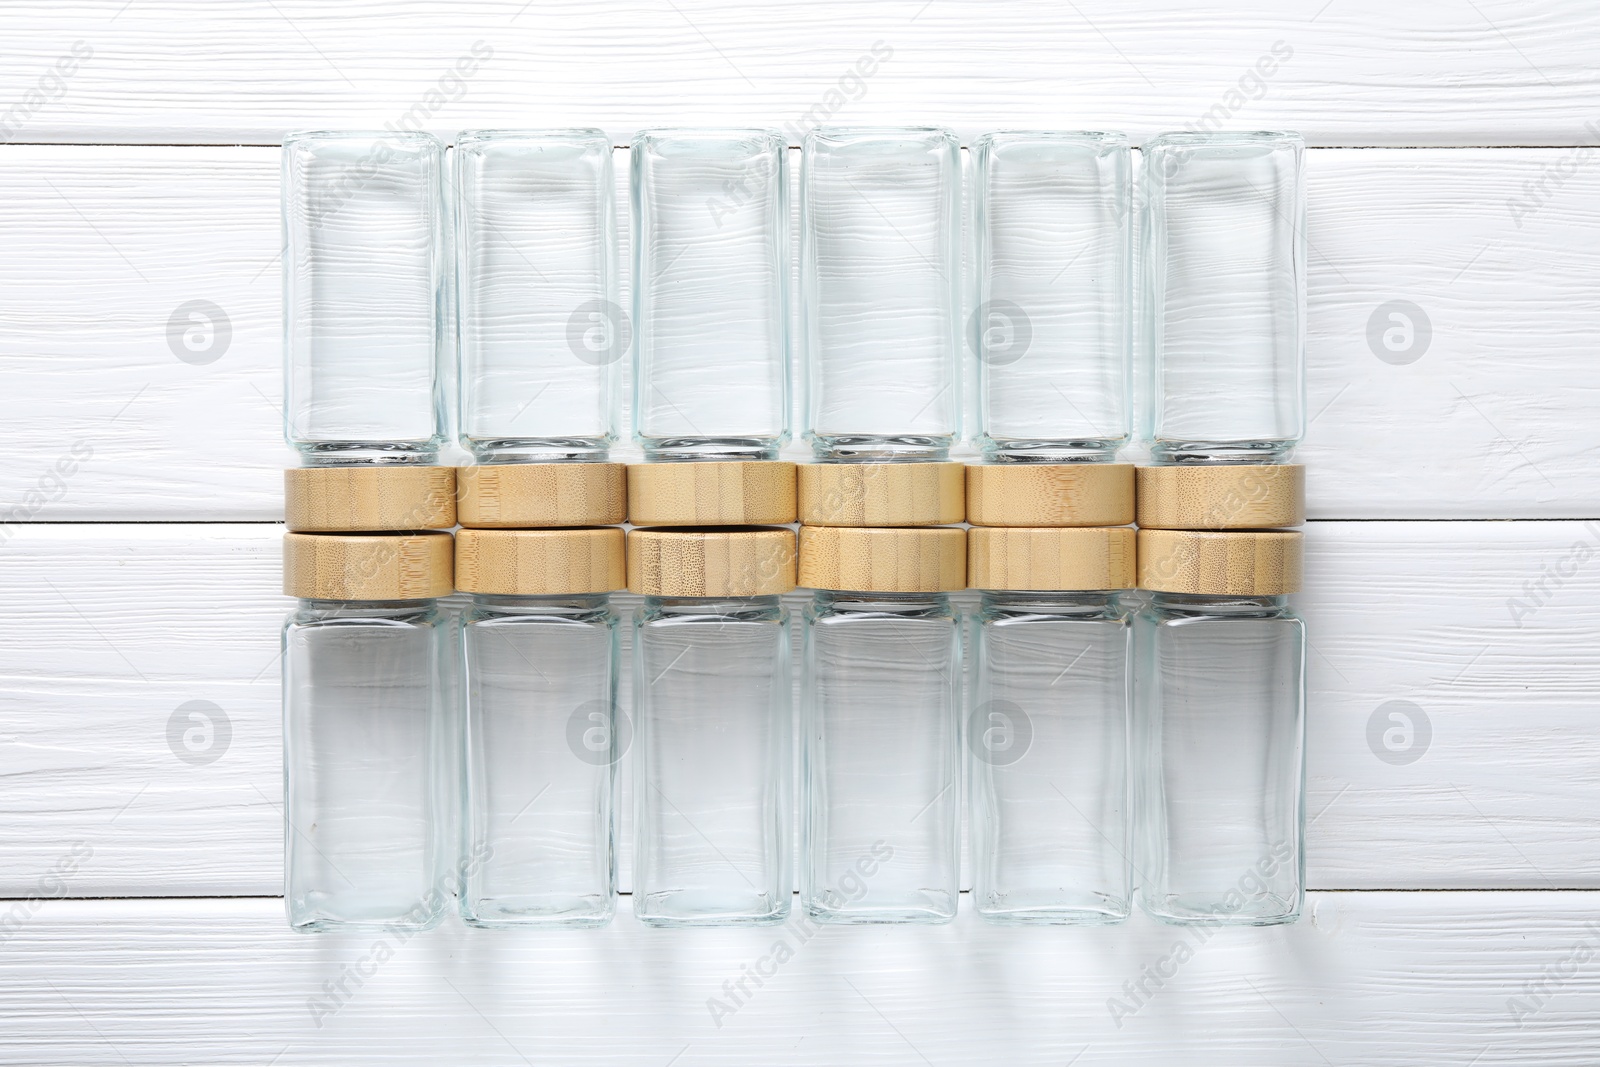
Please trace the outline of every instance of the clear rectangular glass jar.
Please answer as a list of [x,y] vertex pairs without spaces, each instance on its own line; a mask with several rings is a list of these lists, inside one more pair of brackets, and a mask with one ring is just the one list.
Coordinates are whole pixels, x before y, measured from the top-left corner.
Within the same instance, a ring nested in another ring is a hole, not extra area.
[[1155,593],[1138,621],[1137,748],[1140,902],[1144,911],[1165,922],[1264,925],[1292,922],[1300,915],[1304,892],[1304,626],[1283,596],[1229,597]]
[[731,598],[646,597],[634,620],[635,787],[633,909],[640,922],[658,927],[780,924],[790,912],[792,894],[791,693],[789,617],[778,596]]
[[648,459],[773,459],[789,435],[789,181],[787,141],[778,132],[752,129],[704,130],[657,129],[640,132],[632,143],[631,188],[634,229],[634,321],[639,335],[634,375],[634,432]]
[[588,128],[541,131],[473,131],[460,134],[454,150],[457,244],[460,417],[460,441],[481,463],[604,459],[617,434],[619,365],[629,346],[629,324],[619,305],[612,147],[604,132]]
[[1114,592],[985,592],[973,625],[972,679],[967,734],[970,763],[973,898],[978,915],[996,924],[1104,924],[1120,922],[1129,914],[1131,899],[1127,748],[1131,691],[1131,619]]
[[959,143],[953,132],[940,128],[821,128],[806,135],[801,162],[801,282],[806,391],[806,435],[819,459],[876,458],[943,459],[960,434],[960,295],[961,171]]
[[443,354],[446,344],[449,262],[442,184],[444,146],[428,133],[388,132],[308,132],[288,135],[282,150],[282,216],[284,239],[285,436],[307,465],[383,462],[432,463],[445,436]]
[[955,918],[959,896],[960,741],[958,707],[962,634],[946,594],[818,591],[807,612],[803,690],[801,902],[811,919],[826,923],[945,923]]
[[630,736],[617,705],[617,634],[608,594],[555,596],[475,596],[462,618],[465,774],[464,881],[460,905],[465,922],[480,927],[550,926],[583,928],[606,925],[614,914],[616,898],[615,767]]
[[1088,132],[1010,131],[986,134],[974,145],[978,305],[969,322],[969,344],[979,358],[978,444],[990,461],[1055,462],[1110,460],[1131,437],[1132,233],[1131,150],[1123,134]]
[[1148,189],[1145,262],[1150,363],[1147,437],[1155,462],[1283,462],[1304,433],[1305,208],[1302,139],[1296,133],[1172,133],[1144,145],[1144,179]]
[[437,924],[455,887],[449,867],[453,846],[449,807],[453,779],[447,689],[449,624],[433,600],[345,601],[302,599],[286,623],[282,635],[285,799],[285,896],[290,926],[299,931],[425,929]]

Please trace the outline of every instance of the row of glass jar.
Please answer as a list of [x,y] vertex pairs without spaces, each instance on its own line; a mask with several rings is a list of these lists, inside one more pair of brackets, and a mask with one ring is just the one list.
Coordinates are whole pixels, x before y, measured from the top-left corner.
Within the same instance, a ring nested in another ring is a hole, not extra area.
[[[284,143],[287,436],[309,464],[432,460],[445,437],[447,395],[457,377],[459,439],[481,462],[599,459],[619,437],[619,372],[633,352],[633,434],[650,459],[772,458],[790,435],[790,193],[788,147],[781,133],[757,130],[650,130],[631,142],[632,308],[620,307],[611,141],[598,130],[461,133],[448,166],[444,145],[426,133],[297,133]],[[973,268],[963,276],[963,173],[958,138],[941,128],[821,128],[806,135],[800,161],[798,226],[804,435],[820,458],[941,458],[961,437],[963,351],[977,356],[977,443],[998,460],[1106,460],[1132,438],[1134,220],[1143,207],[1143,330],[1149,366],[1143,435],[1158,460],[1281,461],[1303,433],[1304,205],[1301,138],[1287,133],[1169,134],[1142,145],[1142,169],[1125,137],[1110,133],[1008,132],[985,135],[972,146]]]
[[[995,924],[1101,924],[1126,918],[1136,882],[1143,910],[1166,922],[1262,925],[1295,920],[1303,897],[1303,628],[1282,597],[1196,597],[1157,593],[1136,617],[1117,592],[983,593],[967,634],[947,595],[817,592],[806,610],[801,704],[799,900],[809,920],[826,923],[943,923],[957,914],[962,750],[968,752],[973,903]],[[611,920],[617,897],[615,767],[626,752],[634,763],[632,911],[652,927],[781,923],[792,907],[792,741],[789,612],[780,598],[646,598],[634,614],[631,719],[618,708],[618,623],[607,595],[552,597],[474,596],[456,624],[438,602],[301,602],[284,633],[287,796],[287,907],[297,930],[431,927],[455,901],[472,926],[599,926]]]

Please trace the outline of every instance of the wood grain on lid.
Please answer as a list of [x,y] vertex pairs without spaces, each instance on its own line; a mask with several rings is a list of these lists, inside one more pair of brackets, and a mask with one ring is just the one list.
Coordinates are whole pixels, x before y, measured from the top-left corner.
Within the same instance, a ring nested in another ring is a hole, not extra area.
[[1030,527],[1112,527],[1134,522],[1134,468],[1132,464],[1089,463],[1075,464],[976,464],[966,468],[966,520],[975,526]]
[[624,463],[561,463],[487,464],[457,469],[458,518],[462,527],[497,528],[604,526],[623,523],[627,516],[627,485]]
[[1303,534],[1290,531],[1178,531],[1141,529],[1138,533],[1139,587],[1150,591],[1210,595],[1262,596],[1290,594],[1301,590],[1303,566]]
[[456,490],[455,467],[408,465],[385,465],[291,468],[284,471],[285,517],[288,529],[301,532],[344,532],[447,529],[456,525]]
[[628,499],[629,521],[638,526],[762,525],[794,522],[796,514],[795,463],[784,461],[728,461],[634,463],[628,467]]
[[448,533],[435,532],[354,534],[288,532],[284,538],[283,590],[286,595],[303,598],[339,600],[411,600],[445,596],[453,591],[453,537]]
[[626,574],[623,531],[618,527],[529,530],[491,530],[463,529],[455,535],[455,584],[459,590],[472,593],[507,595],[556,595],[606,593],[626,587]]
[[1049,527],[1045,528],[975,527],[968,531],[968,584],[976,589],[1053,591],[1131,589],[1136,581],[1136,532],[1129,526],[1112,527]]
[[966,514],[964,465],[957,462],[901,462],[897,463],[809,463],[800,465],[798,477],[800,521],[806,524],[849,527],[892,527],[941,525],[962,522]]
[[734,597],[776,595],[791,591],[796,585],[796,537],[793,530],[781,528],[705,529],[667,529],[647,528],[630,530],[627,536],[627,584],[630,591],[642,595],[677,597]]
[[799,585],[809,588],[875,592],[946,592],[966,588],[967,530],[942,527],[903,528],[803,526],[800,531]]
[[1150,466],[1137,468],[1137,522],[1142,528],[1212,530],[1272,529],[1302,525],[1305,520],[1305,469],[1302,464],[1259,465]]

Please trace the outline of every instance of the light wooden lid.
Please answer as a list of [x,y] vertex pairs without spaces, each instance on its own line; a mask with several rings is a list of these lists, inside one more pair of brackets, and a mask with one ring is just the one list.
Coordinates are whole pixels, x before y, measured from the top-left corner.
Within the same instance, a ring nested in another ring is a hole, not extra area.
[[462,529],[455,537],[455,580],[457,589],[469,593],[511,595],[569,595],[611,592],[626,587],[626,574],[623,531],[617,527],[534,530],[490,530]]
[[959,528],[878,528],[819,526],[802,526],[800,533],[799,585],[809,588],[874,592],[947,592],[966,588],[966,531]]
[[895,527],[940,525],[962,522],[966,513],[964,465],[957,462],[900,462],[896,463],[810,463],[799,466],[799,514],[801,523],[826,526],[861,527]]
[[351,534],[290,532],[285,535],[283,589],[286,595],[303,598],[338,600],[411,600],[446,596],[453,591],[453,537],[441,532]]
[[1141,529],[1138,533],[1139,587],[1150,591],[1208,595],[1255,596],[1284,595],[1300,591],[1302,581],[1303,559],[1303,535],[1295,531],[1237,531],[1215,532],[1153,530]]
[[458,519],[463,527],[488,528],[605,526],[623,523],[627,517],[626,468],[622,463],[565,462],[561,463],[489,464],[457,469]]
[[1305,520],[1304,465],[1218,465],[1138,467],[1137,472],[1137,522],[1142,528],[1212,530],[1272,529],[1302,525]]
[[1107,527],[1127,525],[1134,521],[1134,468],[1132,464],[1088,463],[1066,464],[1007,463],[974,465],[966,467],[966,520],[976,526],[1025,527]]
[[1079,527],[1020,528],[975,527],[968,531],[968,584],[977,589],[1059,591],[1129,589],[1136,584],[1136,532],[1130,527],[1089,528]]
[[304,532],[344,532],[447,529],[456,525],[456,492],[455,469],[450,467],[399,464],[354,466],[290,468],[284,471],[285,517],[289,530]]
[[787,523],[795,521],[795,463],[784,461],[725,461],[656,462],[628,466],[629,521],[638,526],[762,525]]
[[793,530],[778,528],[708,529],[648,529],[632,529],[627,536],[627,586],[632,593],[654,596],[681,597],[737,597],[776,595],[791,591],[796,585],[796,538]]

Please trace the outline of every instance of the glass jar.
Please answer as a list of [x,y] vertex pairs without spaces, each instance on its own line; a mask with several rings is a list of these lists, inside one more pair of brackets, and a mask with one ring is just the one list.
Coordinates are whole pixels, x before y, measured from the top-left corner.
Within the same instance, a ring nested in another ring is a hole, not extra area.
[[634,371],[634,432],[648,460],[774,459],[789,430],[789,184],[786,140],[768,130],[660,130],[641,131],[632,142],[631,193],[634,228],[634,317],[639,340]]
[[968,323],[968,343],[979,358],[978,444],[989,462],[1037,462],[1110,461],[1131,436],[1131,150],[1123,134],[1011,131],[987,134],[974,144],[978,304]]
[[454,150],[457,248],[460,409],[460,441],[482,463],[605,460],[617,433],[619,365],[629,346],[628,323],[619,305],[611,140],[599,129],[542,131],[476,131],[460,134]]
[[1127,741],[1131,699],[1131,619],[1118,594],[1134,584],[1135,531],[1127,528],[974,529],[969,531],[971,582],[986,590],[972,622],[973,649],[967,735],[970,764],[973,900],[980,917],[997,924],[1108,924],[1127,918],[1131,900]]
[[443,145],[428,133],[386,132],[299,132],[286,137],[282,153],[282,214],[284,238],[285,435],[307,465],[433,462],[445,435],[443,353],[448,303],[448,247],[442,191]]
[[449,802],[453,789],[447,693],[450,646],[447,621],[434,600],[450,591],[450,538],[449,534],[339,535],[290,533],[285,540],[285,593],[301,598],[282,634],[285,819],[285,899],[290,927],[296,930],[420,930],[437,924],[455,887],[449,868],[452,840]]
[[1304,626],[1282,595],[1201,595],[1155,592],[1138,625],[1139,846],[1140,902],[1145,912],[1165,922],[1259,925],[1293,922],[1300,915],[1304,891]]
[[457,537],[457,587],[474,595],[462,618],[464,729],[464,813],[462,917],[474,927],[598,927],[611,920],[616,901],[616,765],[629,744],[629,725],[617,706],[617,625],[608,593],[624,585],[623,532],[615,528],[564,530],[462,530]]
[[[947,592],[963,585],[965,545],[963,530],[936,528],[918,530],[803,527],[800,583],[818,589],[807,612],[802,687],[802,825],[801,902],[810,918],[823,923],[945,923],[955,918],[959,896],[960,754],[958,700],[961,671],[961,632]],[[931,561],[931,572],[895,580],[889,573],[868,574],[859,564],[875,555],[882,559]],[[854,591],[829,587],[848,583],[881,587]],[[846,561],[829,574],[829,559]]]
[[[645,925],[660,927],[766,925],[783,922],[790,910],[792,897],[792,738],[789,616],[778,594],[794,586],[794,533],[788,530],[693,531],[636,529],[629,533],[629,587],[646,596],[634,620],[635,803],[633,913]],[[681,565],[688,557],[703,560],[702,568]]]
[[1145,435],[1156,463],[1275,463],[1285,461],[1304,432],[1305,203],[1301,136],[1291,133],[1171,133],[1145,144],[1143,151],[1148,193],[1145,260],[1151,392]]
[[960,434],[960,297],[961,169],[958,139],[943,128],[820,128],[806,135],[801,162],[801,282],[806,391],[806,434],[818,459],[943,459]]

